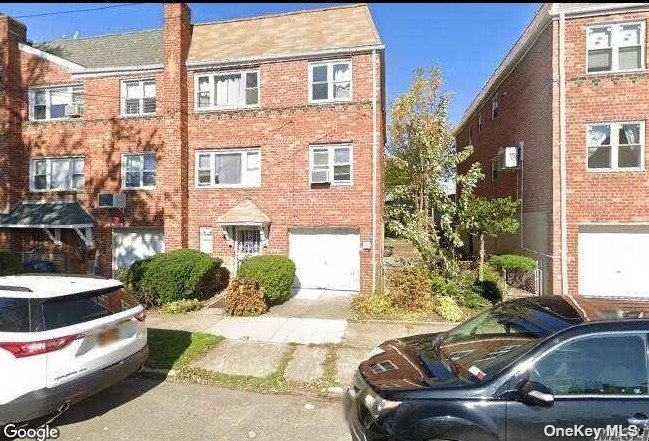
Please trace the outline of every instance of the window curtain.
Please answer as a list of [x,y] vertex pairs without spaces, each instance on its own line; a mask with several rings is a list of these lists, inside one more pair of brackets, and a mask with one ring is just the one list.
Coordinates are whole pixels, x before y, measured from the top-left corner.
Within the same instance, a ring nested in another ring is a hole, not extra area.
[[241,184],[241,154],[237,153],[238,154],[231,154],[215,155],[215,176],[217,184]]
[[606,145],[610,144],[610,127],[605,125],[598,126],[593,126],[589,129],[588,134],[588,145],[591,146]]
[[241,87],[241,75],[228,75],[215,78],[216,106],[238,106]]

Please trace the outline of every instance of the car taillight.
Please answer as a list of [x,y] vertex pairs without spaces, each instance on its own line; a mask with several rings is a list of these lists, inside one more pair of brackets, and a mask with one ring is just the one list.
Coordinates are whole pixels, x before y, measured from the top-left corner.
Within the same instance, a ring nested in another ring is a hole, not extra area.
[[0,343],[0,348],[4,349],[12,353],[16,358],[20,358],[47,353],[62,349],[70,344],[80,336],[77,335],[63,337],[39,341],[29,342],[14,342]]
[[144,310],[134,316],[134,318],[141,322],[144,322],[146,318],[146,311]]

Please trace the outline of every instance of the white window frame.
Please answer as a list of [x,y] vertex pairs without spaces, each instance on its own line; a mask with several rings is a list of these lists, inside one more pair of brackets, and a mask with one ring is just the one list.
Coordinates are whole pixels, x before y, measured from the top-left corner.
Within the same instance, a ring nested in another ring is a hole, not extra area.
[[[317,62],[308,62],[308,101],[311,104],[342,102],[350,102],[353,98],[353,64],[351,59],[341,59],[336,60]],[[349,82],[350,84],[350,90],[349,97],[343,98],[334,98],[333,91],[334,91],[333,70],[333,66],[336,64],[342,64],[346,62],[349,66],[350,78]],[[313,68],[318,66],[327,66],[328,99],[313,99]]]
[[[209,111],[223,111],[240,109],[257,108],[261,108],[261,78],[260,69],[248,69],[246,70],[214,71],[204,72],[196,72],[194,75],[194,90],[193,94],[194,100],[194,109],[196,112]],[[232,106],[215,106],[214,76],[234,75],[238,74],[244,79],[241,81],[240,92],[241,101],[238,105]],[[246,104],[246,75],[250,73],[257,73],[257,104]],[[210,106],[204,107],[199,107],[199,101],[198,97],[199,91],[199,80],[204,77],[209,77]]]
[[[29,120],[35,122],[39,122],[56,121],[72,119],[72,117],[66,116],[55,118],[50,117],[51,107],[51,92],[54,90],[66,89],[70,97],[70,102],[67,104],[74,104],[72,100],[76,88],[76,93],[81,93],[82,98],[81,102],[75,104],[79,104],[83,110],[85,98],[85,93],[83,84],[73,84],[71,85],[55,85],[43,87],[34,87],[28,89],[29,107]],[[44,91],[46,95],[46,117],[43,119],[34,119],[35,96],[36,92],[42,92]]]
[[[615,122],[607,121],[601,122],[594,122],[586,124],[585,131],[586,142],[585,153],[586,170],[589,172],[633,172],[644,171],[645,153],[645,121],[617,121]],[[588,161],[589,137],[588,138],[589,127],[598,125],[610,125],[611,140],[610,150],[611,168],[588,168]],[[619,126],[626,124],[639,124],[640,163],[640,167],[618,167],[619,141]]]
[[[630,22],[622,22],[595,24],[587,26],[586,32],[585,57],[585,73],[588,75],[596,75],[627,72],[637,72],[645,70],[646,57],[645,32],[645,21],[632,21]],[[594,28],[602,28],[604,27],[611,27],[611,70],[593,72],[589,72],[588,54],[591,49],[588,45],[588,38],[590,30]],[[623,26],[629,26],[631,25],[640,25],[640,34],[641,62],[639,68],[629,69],[619,69],[619,48],[628,46],[619,46],[616,36],[616,30]]]
[[[261,187],[262,175],[262,159],[261,148],[247,148],[245,149],[214,149],[196,150],[194,159],[195,163],[194,171],[195,177],[195,189],[201,189],[230,188],[257,188]],[[242,154],[241,167],[241,184],[214,184],[214,178],[215,172],[214,168],[215,164],[214,156],[228,154]],[[247,157],[248,153],[255,153],[259,155],[259,182],[251,184],[247,176],[249,172]],[[210,185],[199,184],[199,157],[206,154],[210,156]]]
[[496,119],[499,115],[499,101],[498,96],[494,96],[491,101],[491,119],[492,121]]
[[[121,187],[123,191],[136,190],[152,190],[156,189],[157,183],[157,170],[158,160],[157,155],[153,152],[144,152],[140,153],[127,153],[122,155],[121,172],[121,177],[122,183]],[[139,171],[140,175],[140,185],[136,187],[126,187],[126,171],[127,173],[126,165],[126,161],[127,157],[132,157],[134,156],[138,156],[141,158],[142,166],[142,170]],[[152,186],[143,186],[143,173],[146,171],[150,172],[152,171],[155,173],[156,181],[156,185]],[[144,167],[144,156],[153,156],[156,160],[156,169],[152,170],[145,170]]]
[[[120,88],[121,116],[128,117],[146,116],[155,115],[157,112],[158,105],[157,98],[157,84],[155,78],[138,78],[136,79],[127,79],[121,80]],[[140,90],[139,106],[140,112],[138,113],[127,113],[126,110],[126,88],[128,83],[138,83]],[[144,112],[144,83],[153,82],[154,86],[156,102],[156,111],[152,112]]]
[[[30,192],[46,193],[51,192],[83,192],[85,189],[85,156],[74,155],[72,156],[62,156],[40,157],[35,157],[30,159],[30,167],[29,178]],[[63,189],[51,189],[52,165],[52,160],[66,160],[70,161],[69,171],[73,172],[68,175],[68,187]],[[42,160],[46,161],[46,189],[35,189],[35,179],[36,175],[35,170],[35,165],[37,161],[42,161]],[[74,166],[73,161],[77,159],[83,159],[84,165],[83,183],[81,188],[72,188],[74,173]]]
[[[328,149],[328,175],[330,178],[329,182],[331,186],[352,186],[354,181],[354,151],[352,143],[336,143],[334,144],[311,144],[309,147],[309,185],[318,184],[321,182],[313,182],[312,175],[314,164],[314,151],[317,149]],[[350,160],[349,164],[350,168],[350,181],[334,181],[334,165],[348,165],[345,163],[335,164],[333,160],[334,156],[334,150],[337,148],[349,148]]]

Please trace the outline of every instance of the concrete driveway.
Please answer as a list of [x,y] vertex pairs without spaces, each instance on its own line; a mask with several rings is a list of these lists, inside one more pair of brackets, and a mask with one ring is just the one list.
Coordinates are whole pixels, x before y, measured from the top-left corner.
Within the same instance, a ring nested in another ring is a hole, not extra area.
[[164,382],[133,376],[115,386],[78,404],[53,423],[62,432],[59,440],[84,441],[112,441],[117,440],[140,441],[157,441],[165,439],[189,441],[239,441],[248,439],[274,441],[278,440],[295,441],[314,439],[321,441],[351,441],[342,413],[340,401],[281,395],[266,395],[235,391],[199,385]]

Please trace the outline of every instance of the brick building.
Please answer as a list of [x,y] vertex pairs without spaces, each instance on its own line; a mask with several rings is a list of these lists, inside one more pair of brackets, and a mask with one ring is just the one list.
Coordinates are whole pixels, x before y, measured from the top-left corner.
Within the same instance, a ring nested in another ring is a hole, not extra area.
[[193,23],[187,4],[165,4],[163,29],[35,43],[27,41],[25,26],[8,16],[0,16],[0,211],[0,243],[26,257],[53,260],[60,270],[111,275],[137,259],[166,250],[192,247],[222,258],[232,270],[246,256],[263,253],[287,254],[297,263],[299,287],[349,291],[370,291],[378,279],[383,242],[384,49],[367,5],[361,4],[210,23]]
[[[649,16],[648,3],[556,3],[542,5],[525,31],[466,111],[456,131],[458,145],[474,145],[473,159],[481,162],[486,178],[478,190],[481,194],[491,196],[511,196],[521,200],[521,230],[517,236],[499,238],[489,243],[489,251],[496,253],[511,252],[523,253],[537,259],[543,271],[543,292],[613,297],[636,297],[649,295],[649,275],[644,254],[649,247],[649,176],[647,169],[645,124],[649,110],[649,76],[646,63],[647,20]],[[511,164],[506,164],[510,152]]]

